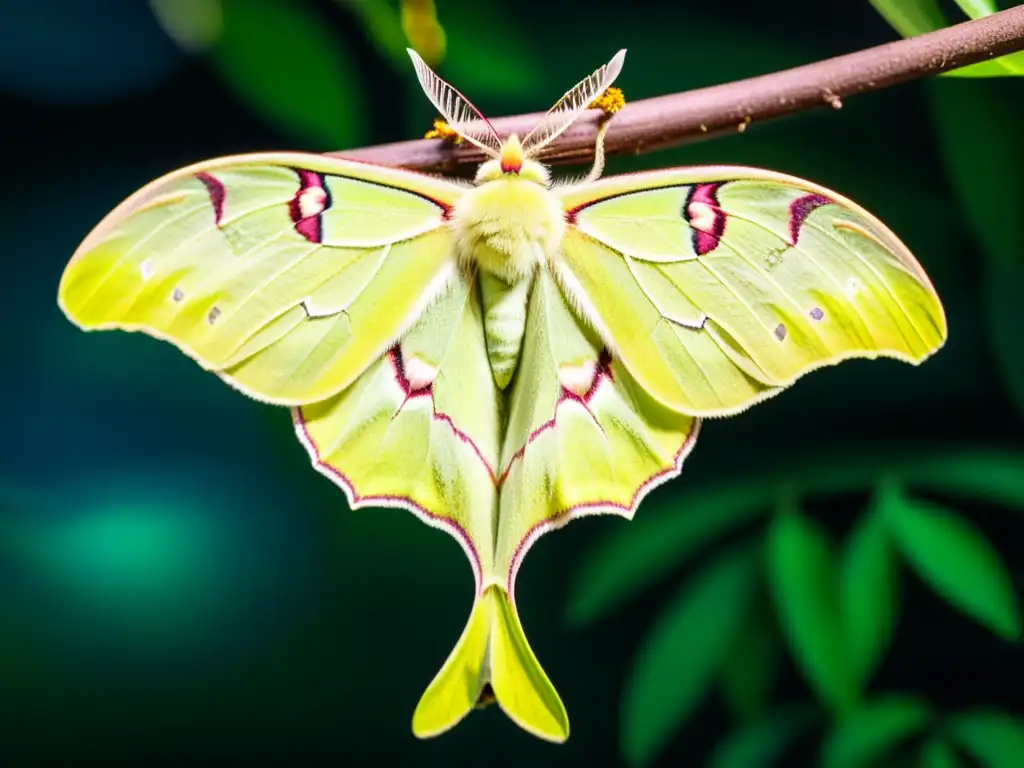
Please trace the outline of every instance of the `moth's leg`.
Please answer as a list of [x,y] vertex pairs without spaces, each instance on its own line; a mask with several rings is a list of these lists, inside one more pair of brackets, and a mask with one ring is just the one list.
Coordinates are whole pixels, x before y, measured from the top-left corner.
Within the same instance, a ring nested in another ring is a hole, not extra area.
[[595,148],[594,163],[589,173],[579,183],[583,184],[590,183],[597,180],[601,176],[605,163],[605,152],[604,147],[605,135],[610,122],[610,116],[606,116],[602,121],[596,137]]

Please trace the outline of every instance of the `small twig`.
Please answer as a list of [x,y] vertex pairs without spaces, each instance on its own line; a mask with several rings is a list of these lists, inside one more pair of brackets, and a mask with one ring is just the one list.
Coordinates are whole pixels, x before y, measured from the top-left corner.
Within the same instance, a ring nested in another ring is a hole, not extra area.
[[[915,37],[771,74],[700,89],[627,103],[615,116],[606,137],[606,151],[608,155],[638,154],[734,131],[743,131],[749,123],[820,106],[841,107],[843,98],[947,71],[1024,49],[1024,4],[1015,8]],[[454,172],[460,165],[480,163],[484,156],[472,146],[453,146],[437,140],[413,140],[329,153],[340,157],[421,170]],[[550,146],[541,159],[549,163],[581,163],[593,159],[594,142],[602,112],[592,109]],[[533,128],[543,113],[530,113],[491,120],[499,134],[524,133]]]

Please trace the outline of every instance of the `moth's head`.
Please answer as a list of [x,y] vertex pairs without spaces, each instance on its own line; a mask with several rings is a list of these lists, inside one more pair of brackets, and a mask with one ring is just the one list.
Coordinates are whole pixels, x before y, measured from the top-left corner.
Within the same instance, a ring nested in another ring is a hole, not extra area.
[[476,175],[477,183],[509,176],[514,176],[547,185],[551,179],[545,166],[535,160],[541,150],[569,128],[612,83],[620,72],[624,62],[625,50],[620,50],[610,61],[565,93],[545,115],[536,127],[521,140],[514,134],[503,141],[489,121],[458,91],[430,69],[418,54],[408,49],[421,86],[428,97],[454,132],[486,153],[491,159],[482,164]]
[[512,133],[502,144],[497,157],[491,160],[486,161],[479,167],[475,179],[478,184],[488,181],[492,181],[504,177],[515,177],[534,182],[546,186],[550,183],[550,174],[544,165],[534,160],[530,159],[517,135]]

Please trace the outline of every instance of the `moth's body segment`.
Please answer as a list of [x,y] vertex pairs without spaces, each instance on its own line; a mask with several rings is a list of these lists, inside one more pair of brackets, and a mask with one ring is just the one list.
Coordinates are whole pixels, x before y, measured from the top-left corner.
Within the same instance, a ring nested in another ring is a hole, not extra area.
[[453,232],[457,257],[464,273],[479,274],[488,355],[496,382],[503,390],[512,377],[519,357],[526,320],[529,285],[536,271],[554,257],[561,244],[566,228],[565,215],[558,198],[549,188],[549,177],[545,167],[523,157],[518,139],[514,134],[504,144],[499,159],[486,162],[477,174],[476,185],[454,203],[449,226]]

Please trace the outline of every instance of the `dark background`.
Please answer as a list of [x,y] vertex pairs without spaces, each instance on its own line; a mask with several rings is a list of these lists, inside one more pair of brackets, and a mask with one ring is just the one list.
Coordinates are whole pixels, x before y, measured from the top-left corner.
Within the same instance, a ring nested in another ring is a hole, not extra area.
[[[1011,508],[1024,506],[1024,388],[1022,83],[1015,78],[923,80],[846,100],[841,110],[821,109],[750,127],[739,135],[611,163],[608,172],[708,162],[758,165],[803,176],[854,198],[885,221],[915,251],[943,299],[951,332],[945,349],[919,369],[892,361],[855,361],[815,373],[787,393],[736,418],[707,423],[681,477],[651,495],[633,523],[603,517],[572,525],[536,545],[518,579],[518,606],[533,649],[565,700],[574,730],[566,745],[554,748],[520,731],[493,706],[436,740],[418,742],[409,731],[413,707],[462,630],[472,598],[471,573],[455,542],[398,510],[349,511],[341,491],[311,469],[286,412],[245,399],[166,344],[136,334],[82,334],[56,306],[58,277],[77,244],[110,208],[142,184],[176,167],[214,156],[266,149],[328,150],[414,137],[428,127],[434,113],[383,33],[346,2],[257,0],[228,12],[222,45],[190,53],[175,45],[142,0],[0,0],[0,97],[3,365],[0,445],[0,759],[11,765],[52,758],[215,757],[231,763],[282,760],[296,763],[399,758],[417,763],[561,765],[574,760],[619,761],[625,684],[646,636],[668,601],[720,546],[664,566],[665,576],[590,623],[566,621],[587,553],[609,537],[624,542],[650,524],[692,512],[688,499],[765,479],[798,490],[803,508],[839,541],[867,504],[881,452],[890,471],[928,452],[1009,456],[1004,492],[949,496],[923,488],[920,495],[961,513],[994,542],[1016,585],[1024,575],[1024,522]],[[774,71],[898,38],[867,2],[782,3],[742,0],[615,3],[573,0],[530,7],[501,0],[455,0],[439,4],[449,47],[440,71],[489,115],[541,110],[621,47],[630,49],[620,84],[633,100]],[[950,607],[908,571],[895,636],[869,690],[914,692],[940,713],[978,705],[1021,707],[1021,650]],[[712,689],[657,757],[660,765],[701,765],[738,722]],[[770,663],[777,681],[761,710],[768,716],[778,702],[817,700],[784,651]],[[866,468],[850,487],[802,490],[827,465]],[[807,733],[784,764],[809,764],[828,717]],[[729,535],[757,538],[766,522],[757,516]],[[665,674],[686,674],[687,649],[680,646],[677,665]]]

